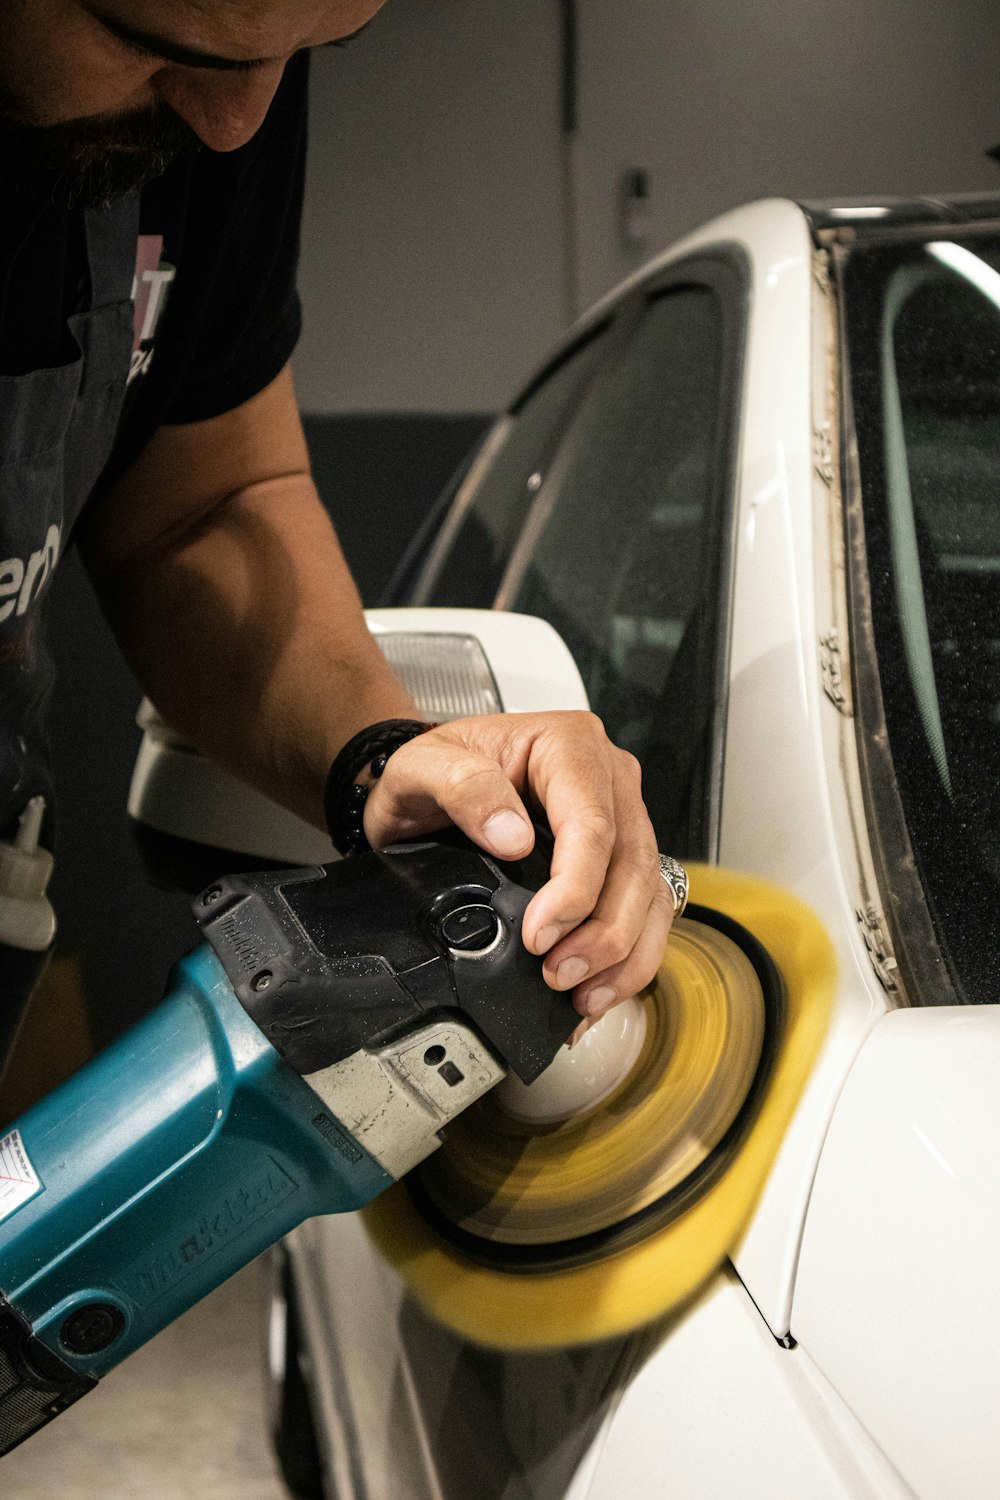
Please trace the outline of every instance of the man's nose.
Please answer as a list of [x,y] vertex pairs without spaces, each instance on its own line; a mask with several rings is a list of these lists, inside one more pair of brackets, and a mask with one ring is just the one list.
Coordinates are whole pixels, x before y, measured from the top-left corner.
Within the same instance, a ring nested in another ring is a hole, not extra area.
[[262,123],[282,77],[284,62],[263,62],[252,70],[233,72],[203,70],[176,66],[163,68],[151,80],[153,87],[170,108],[185,121],[208,148],[221,153],[234,150],[250,140]]

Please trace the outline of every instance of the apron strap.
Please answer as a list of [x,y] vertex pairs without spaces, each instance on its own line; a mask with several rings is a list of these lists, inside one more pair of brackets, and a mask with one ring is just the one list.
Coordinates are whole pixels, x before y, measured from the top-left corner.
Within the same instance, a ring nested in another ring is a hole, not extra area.
[[85,212],[85,232],[91,292],[91,308],[96,308],[131,299],[135,272],[136,252],[139,230],[140,194],[136,191],[114,201],[104,209],[88,208]]

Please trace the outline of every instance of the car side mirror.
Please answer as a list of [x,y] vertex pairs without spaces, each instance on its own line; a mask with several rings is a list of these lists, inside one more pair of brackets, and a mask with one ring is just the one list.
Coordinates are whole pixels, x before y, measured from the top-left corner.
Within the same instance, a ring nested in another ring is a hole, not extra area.
[[[153,873],[172,883],[200,887],[219,869],[261,862],[289,865],[323,864],[337,857],[328,836],[212,763],[178,736],[145,699],[137,715],[143,736],[132,779],[127,806]],[[587,708],[586,692],[573,658],[557,632],[541,618],[484,610],[403,608],[366,611],[366,622],[396,672],[429,720],[445,721],[485,713]],[[213,860],[180,861],[178,843],[214,854]]]

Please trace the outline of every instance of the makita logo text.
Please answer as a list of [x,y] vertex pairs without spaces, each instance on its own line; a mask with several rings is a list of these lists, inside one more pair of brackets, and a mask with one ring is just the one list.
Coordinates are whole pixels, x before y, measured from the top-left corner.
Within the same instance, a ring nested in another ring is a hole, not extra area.
[[138,1305],[148,1304],[204,1264],[223,1248],[243,1236],[258,1221],[297,1190],[297,1184],[272,1158],[256,1173],[245,1178],[207,1211],[184,1226],[178,1238],[172,1240],[167,1248],[158,1250],[152,1258],[135,1264],[127,1271],[120,1285],[127,1296]]
[[0,624],[14,615],[23,617],[41,592],[50,573],[55,567],[61,543],[61,532],[58,526],[51,524],[41,547],[30,554],[26,561],[14,556],[0,562]]
[[219,934],[226,944],[231,954],[239,963],[246,975],[252,975],[261,967],[262,959],[261,948],[257,935],[254,931],[252,914],[247,914],[238,909],[235,913],[228,915],[219,925]]

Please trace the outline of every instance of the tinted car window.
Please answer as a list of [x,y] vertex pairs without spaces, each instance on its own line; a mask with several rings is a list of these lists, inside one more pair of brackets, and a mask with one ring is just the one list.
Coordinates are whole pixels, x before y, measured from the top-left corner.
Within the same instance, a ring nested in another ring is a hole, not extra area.
[[603,325],[577,346],[526,393],[512,410],[512,422],[496,455],[474,491],[460,491],[456,512],[446,522],[441,545],[433,550],[426,574],[417,587],[414,603],[446,607],[491,607],[518,531],[545,472],[546,465],[572,399],[587,382],[602,354],[606,329]]
[[497,601],[503,607],[547,618],[564,637],[581,671],[592,708],[602,717],[612,738],[635,753],[643,763],[646,799],[661,841],[679,853],[707,854],[705,804],[716,679],[714,660],[719,604],[717,587],[720,405],[724,360],[723,309],[715,291],[706,286],[686,285],[666,291],[649,303],[626,347],[589,390],[551,468]]
[[858,250],[849,263],[846,284],[854,414],[857,428],[873,628],[882,703],[898,799],[873,799],[873,817],[880,826],[900,808],[939,943],[961,996],[1000,1001],[1000,954],[995,917],[1000,891],[1000,454],[1000,242],[991,238]]

